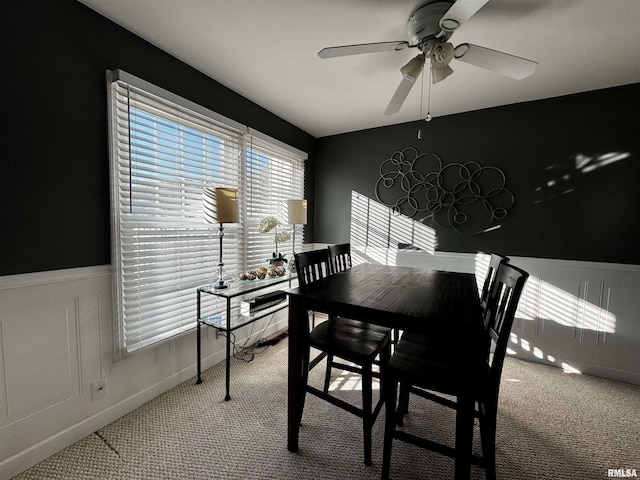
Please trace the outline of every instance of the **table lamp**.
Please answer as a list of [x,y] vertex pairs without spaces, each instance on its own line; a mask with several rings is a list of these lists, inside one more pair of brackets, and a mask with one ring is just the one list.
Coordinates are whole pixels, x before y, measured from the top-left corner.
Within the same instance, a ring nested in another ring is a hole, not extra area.
[[212,285],[216,289],[228,288],[228,284],[223,280],[223,249],[224,223],[239,223],[238,192],[236,188],[213,188],[206,187],[202,189],[204,218],[207,223],[219,223],[219,249],[218,280]]
[[293,225],[292,254],[293,258],[295,258],[295,245],[296,225],[307,225],[307,199],[293,199],[291,200],[287,200],[288,214],[288,223]]

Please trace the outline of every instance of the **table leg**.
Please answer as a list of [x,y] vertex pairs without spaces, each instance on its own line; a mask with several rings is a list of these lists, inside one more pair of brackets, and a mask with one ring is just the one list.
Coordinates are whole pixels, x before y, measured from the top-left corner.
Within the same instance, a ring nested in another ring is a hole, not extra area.
[[471,472],[471,461],[473,437],[474,413],[474,401],[472,395],[459,395],[457,399],[456,422],[456,434],[455,449],[456,453],[455,460],[455,469],[454,476],[455,480],[469,480]]
[[304,334],[305,330],[301,323],[301,318],[303,311],[303,304],[294,296],[289,296],[288,328],[289,332],[288,339],[289,344],[288,371],[288,450],[294,452],[298,450],[299,428],[303,405],[302,401],[304,389],[303,380]]
[[201,324],[200,320],[201,310],[201,299],[200,290],[197,293],[197,379],[196,384],[202,384],[201,371]]
[[225,401],[229,401],[231,397],[230,396],[230,367],[231,345],[231,332],[230,328],[231,310],[230,300],[227,300],[226,319],[227,324],[226,335],[226,380],[225,382],[226,386],[226,390]]

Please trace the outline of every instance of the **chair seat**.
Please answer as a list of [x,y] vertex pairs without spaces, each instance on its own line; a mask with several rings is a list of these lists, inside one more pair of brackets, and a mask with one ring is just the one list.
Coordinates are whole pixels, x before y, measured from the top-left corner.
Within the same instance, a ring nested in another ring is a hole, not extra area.
[[318,349],[335,355],[346,360],[356,363],[371,362],[385,347],[390,339],[389,334],[391,329],[364,323],[354,320],[341,317],[337,317],[319,324],[310,332],[309,341],[311,346]]
[[[436,390],[443,393],[455,395],[463,388],[471,388],[475,390],[479,383],[485,380],[487,373],[486,363],[479,359],[473,372],[465,371],[462,366],[470,353],[468,348],[462,347],[459,343],[451,344],[443,343],[441,337],[437,335],[432,336],[406,332],[397,345],[388,367],[389,375],[401,382],[406,381],[413,385],[428,389]],[[468,370],[468,362],[464,368]]]

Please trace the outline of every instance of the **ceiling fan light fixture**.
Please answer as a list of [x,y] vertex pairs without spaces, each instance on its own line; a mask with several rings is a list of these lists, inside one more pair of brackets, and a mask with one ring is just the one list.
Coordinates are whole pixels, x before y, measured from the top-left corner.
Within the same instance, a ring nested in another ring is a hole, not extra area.
[[404,78],[412,82],[416,82],[415,81],[421,73],[424,66],[425,58],[423,54],[419,54],[402,67],[400,70]]
[[432,68],[432,82],[435,84],[443,80],[453,73],[453,69],[448,66],[454,55],[454,49],[452,43],[443,43],[435,46],[432,50],[430,55]]
[[438,68],[434,68],[432,71],[432,83],[435,84],[445,79],[453,73],[453,69],[452,69],[448,66],[443,66],[445,67]]
[[441,68],[446,66],[450,63],[454,56],[454,48],[452,44],[447,42],[448,43],[441,43],[437,45],[431,50],[431,54],[430,56],[432,64],[435,68]]

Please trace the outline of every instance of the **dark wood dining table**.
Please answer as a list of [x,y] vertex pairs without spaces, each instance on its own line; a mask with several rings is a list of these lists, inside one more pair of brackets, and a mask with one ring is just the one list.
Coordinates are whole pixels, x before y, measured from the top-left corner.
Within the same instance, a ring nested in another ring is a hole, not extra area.
[[[407,331],[455,338],[462,357],[469,362],[481,361],[480,349],[472,347],[482,342],[484,332],[477,285],[475,275],[470,273],[450,272],[365,263],[328,277],[303,289],[299,287],[288,291],[289,301],[288,325],[289,331],[288,388],[288,449],[294,453],[299,448],[299,428],[304,405],[305,386],[303,380],[303,360],[308,344],[309,320],[308,311],[322,312]],[[471,395],[461,395],[458,399],[458,408],[456,414],[456,440],[455,479],[469,479],[473,431],[474,400]]]

